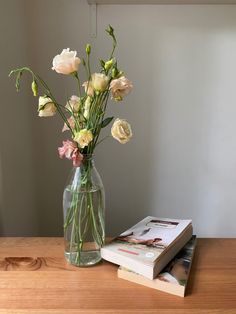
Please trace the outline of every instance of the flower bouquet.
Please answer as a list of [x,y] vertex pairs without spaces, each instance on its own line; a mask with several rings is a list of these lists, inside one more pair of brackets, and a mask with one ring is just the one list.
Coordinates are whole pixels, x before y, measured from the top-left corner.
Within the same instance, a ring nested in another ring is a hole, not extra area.
[[[91,46],[88,44],[85,49],[86,57],[80,60],[76,51],[72,51],[68,48],[63,50],[61,54],[54,57],[52,69],[61,74],[70,75],[77,81],[78,89],[77,94],[66,100],[66,104],[62,105],[55,97],[46,83],[39,75],[34,73],[29,67],[24,67],[13,70],[9,75],[16,75],[16,88],[19,92],[21,76],[27,71],[32,77],[32,83],[31,88],[34,96],[39,96],[39,86],[43,92],[39,97],[38,112],[39,117],[49,117],[59,114],[64,122],[62,132],[68,131],[71,138],[66,140],[58,150],[60,158],[66,158],[72,161],[73,169],[63,195],[64,232],[65,244],[65,257],[70,263],[80,266],[87,266],[95,264],[101,260],[100,249],[104,242],[104,221],[105,199],[102,181],[94,165],[93,156],[96,146],[106,138],[100,139],[101,130],[106,127],[113,121],[114,117],[105,117],[109,97],[115,101],[121,101],[131,90],[133,86],[118,67],[117,61],[114,56],[117,43],[113,28],[109,26],[106,31],[113,41],[111,54],[107,61],[100,60],[100,73],[92,73],[90,65]],[[128,142],[132,136],[132,131],[128,121],[121,119],[116,119],[111,128],[111,133],[114,138],[123,144]],[[81,85],[79,71],[82,64],[86,72],[87,80]]]

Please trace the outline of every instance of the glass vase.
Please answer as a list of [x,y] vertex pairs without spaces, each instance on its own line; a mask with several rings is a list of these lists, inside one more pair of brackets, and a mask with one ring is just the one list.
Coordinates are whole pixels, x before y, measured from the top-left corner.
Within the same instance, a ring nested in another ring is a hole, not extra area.
[[105,236],[105,232],[104,227],[105,223],[104,219],[105,209],[105,196],[103,184],[100,176],[95,167],[94,163],[93,156],[89,155],[84,155],[83,161],[79,167],[74,167],[64,191],[63,198],[64,229],[65,255],[66,260],[70,263],[77,266],[91,266],[97,263],[101,260],[100,250],[104,242]]

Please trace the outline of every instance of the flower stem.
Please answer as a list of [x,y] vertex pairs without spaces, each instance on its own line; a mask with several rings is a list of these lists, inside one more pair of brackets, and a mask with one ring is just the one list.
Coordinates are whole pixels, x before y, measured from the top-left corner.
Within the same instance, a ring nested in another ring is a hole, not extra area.
[[74,75],[77,80],[78,84],[78,91],[79,97],[81,97],[81,93],[82,95],[81,90],[81,86],[79,77],[77,72],[74,72]]

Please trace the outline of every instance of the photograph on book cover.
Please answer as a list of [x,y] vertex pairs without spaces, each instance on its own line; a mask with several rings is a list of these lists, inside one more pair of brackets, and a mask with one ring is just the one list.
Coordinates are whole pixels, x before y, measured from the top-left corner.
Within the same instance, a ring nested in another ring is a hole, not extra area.
[[185,286],[187,282],[188,276],[190,270],[193,254],[194,249],[196,244],[196,236],[193,236],[192,238],[184,247],[175,257],[166,267],[161,274],[157,277],[158,279],[166,282],[170,282],[174,284]]
[[188,281],[192,262],[197,240],[195,235],[194,234],[190,240],[187,243],[176,255],[164,268],[157,277],[151,280],[140,274],[125,267],[120,266],[118,270],[118,277],[138,284],[146,286],[150,288],[166,292],[175,295],[183,297],[185,296],[186,289]]
[[185,227],[189,224],[190,220],[179,220],[157,219],[153,217],[146,217],[146,218],[114,239],[113,241],[120,242],[125,242],[133,244],[140,244],[145,245],[149,247],[155,247],[163,249],[169,245],[173,240],[180,232],[180,231],[185,229]]

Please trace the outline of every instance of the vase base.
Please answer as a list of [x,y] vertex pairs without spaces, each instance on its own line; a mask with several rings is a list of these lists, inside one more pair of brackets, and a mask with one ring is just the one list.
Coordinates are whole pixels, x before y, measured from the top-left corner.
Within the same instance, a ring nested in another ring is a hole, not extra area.
[[69,253],[71,252],[65,252],[65,258],[67,261],[69,263],[75,266],[82,267],[89,267],[95,265],[101,261],[101,255],[100,251],[96,250],[92,250],[94,251],[88,251],[80,252],[80,256],[79,257],[77,252]]

